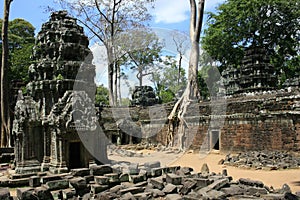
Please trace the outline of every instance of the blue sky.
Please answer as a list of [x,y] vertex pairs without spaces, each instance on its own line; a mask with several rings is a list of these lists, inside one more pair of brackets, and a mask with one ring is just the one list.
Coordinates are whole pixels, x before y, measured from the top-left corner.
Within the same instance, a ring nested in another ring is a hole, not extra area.
[[[189,29],[189,19],[190,15],[189,13],[190,9],[189,0],[156,0],[155,10],[150,11],[153,16],[153,21],[149,24],[155,29],[153,29],[166,44],[165,49],[166,51],[176,53],[175,44],[172,45],[172,37],[169,35],[175,30],[179,30],[188,33]],[[30,22],[36,29],[36,33],[38,33],[42,24],[48,21],[50,14],[45,12],[45,8],[50,4],[53,7],[52,0],[13,0],[11,5],[10,20],[17,18],[22,18]],[[94,63],[96,66],[96,76],[95,80],[97,84],[103,84],[107,87],[107,67],[106,52],[104,48],[95,44],[90,47],[94,55]],[[214,11],[217,5],[224,2],[226,0],[206,0],[205,11]],[[131,75],[128,81],[131,87],[136,86],[138,82],[135,77],[134,73],[130,73]],[[123,97],[129,95],[129,91],[127,85],[123,84],[124,88],[121,89]],[[3,0],[0,0],[0,16],[3,12]],[[187,51],[184,64],[187,68],[187,63],[189,51]],[[146,85],[150,81],[145,80]]]
[[[190,9],[188,0],[156,0],[156,8],[152,12],[154,16],[151,25],[155,27],[181,30],[188,31],[189,27],[189,9]],[[52,0],[13,0],[11,7],[10,20],[17,18],[22,18],[28,21],[36,28],[36,32],[38,32],[42,24],[47,21],[49,17],[49,13],[45,13],[45,7],[51,4]],[[205,11],[213,11],[215,7],[219,4],[224,2],[226,0],[206,0],[206,4]],[[1,0],[0,3],[1,12],[0,13],[2,16],[3,10],[3,1]]]

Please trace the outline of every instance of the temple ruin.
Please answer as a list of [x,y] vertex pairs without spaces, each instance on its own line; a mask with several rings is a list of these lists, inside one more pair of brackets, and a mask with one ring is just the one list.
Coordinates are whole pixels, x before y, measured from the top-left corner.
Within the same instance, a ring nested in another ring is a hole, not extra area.
[[[102,159],[107,160],[106,151],[107,142],[98,137],[93,145],[97,148],[92,151],[85,148],[77,131],[92,135],[99,135],[101,128],[105,133],[105,138],[116,144],[139,142],[143,140],[167,145],[167,117],[174,104],[157,105],[157,100],[153,91],[149,88],[141,88],[134,94],[133,102],[135,106],[114,108],[105,106],[95,109],[93,102],[96,86],[94,82],[95,67],[92,63],[92,54],[88,47],[89,43],[88,39],[83,32],[83,28],[76,23],[76,19],[69,17],[65,11],[53,12],[50,20],[44,24],[37,37],[33,53],[34,64],[29,67],[30,81],[27,86],[27,95],[23,96],[20,92],[16,106],[13,127],[15,150],[16,173],[27,173],[48,170],[53,173],[62,173],[74,168],[87,167],[90,161],[96,160],[92,155],[101,154]],[[246,50],[245,57],[239,69],[228,69],[223,73],[227,95],[225,104],[222,100],[193,102],[187,111],[189,131],[183,138],[184,146],[192,149],[209,151],[213,149],[221,151],[277,150],[300,151],[300,101],[299,80],[296,84],[291,84],[280,90],[274,89],[275,79],[270,61],[263,49],[253,47]],[[225,112],[221,114],[212,110],[212,105],[216,108],[226,108]],[[145,102],[142,93],[147,93]],[[174,139],[178,137],[176,129]],[[74,84],[78,86],[75,90]]]
[[[93,158],[81,142],[77,132],[78,129],[90,133],[97,131],[96,126],[97,119],[89,117],[95,112],[94,106],[91,108],[93,96],[91,92],[95,91],[96,86],[94,83],[95,67],[92,63],[92,59],[91,52],[88,47],[89,43],[88,38],[84,35],[82,26],[77,25],[76,19],[67,16],[67,11],[59,11],[51,14],[50,20],[42,25],[42,29],[38,34],[33,52],[33,57],[34,63],[29,68],[30,81],[27,86],[27,95],[24,97],[20,91],[15,110],[15,118],[13,124],[13,133],[15,141],[15,149],[16,173],[26,173],[49,170],[53,173],[62,173],[67,171],[72,168],[86,167]],[[74,82],[85,88],[82,91],[74,89]],[[80,69],[83,75],[82,77],[76,79],[77,74]]]

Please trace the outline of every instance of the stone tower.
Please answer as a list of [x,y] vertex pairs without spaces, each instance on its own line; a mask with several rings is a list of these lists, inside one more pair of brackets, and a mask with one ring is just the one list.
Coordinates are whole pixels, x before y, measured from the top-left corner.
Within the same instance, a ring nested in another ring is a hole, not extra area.
[[[83,28],[77,24],[76,19],[68,16],[66,11],[59,11],[51,14],[50,20],[42,25],[42,29],[38,34],[32,56],[35,62],[29,68],[29,73],[30,81],[27,86],[27,92],[28,96],[23,97],[21,93],[15,109],[15,118],[13,128],[13,133],[15,137],[16,173],[24,173],[42,170],[49,170],[54,173],[61,173],[66,171],[70,168],[85,167],[87,166],[92,157],[88,151],[82,143],[78,134],[79,129],[85,133],[96,134],[97,130],[95,110],[93,106],[93,102],[96,86],[94,82],[95,72],[95,67],[92,63],[92,54],[88,46],[89,42],[87,37],[83,34]],[[103,153],[106,149],[102,149]]]

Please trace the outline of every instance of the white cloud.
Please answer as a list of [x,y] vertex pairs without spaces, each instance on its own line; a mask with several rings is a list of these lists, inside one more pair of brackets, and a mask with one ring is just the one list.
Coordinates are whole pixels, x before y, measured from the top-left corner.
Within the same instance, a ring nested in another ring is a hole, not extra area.
[[184,21],[188,19],[189,15],[189,4],[187,0],[178,0],[174,1],[166,0],[157,0],[155,4],[155,8],[154,12],[155,22],[158,23],[176,23]]
[[[168,0],[157,0],[155,4],[155,5],[154,15],[155,23],[165,23],[169,24],[174,23],[179,23],[185,21],[189,19],[190,6],[188,0],[176,0],[172,1]],[[214,10],[217,5],[222,3],[226,1],[224,0],[206,0],[205,5],[205,11],[210,11]]]

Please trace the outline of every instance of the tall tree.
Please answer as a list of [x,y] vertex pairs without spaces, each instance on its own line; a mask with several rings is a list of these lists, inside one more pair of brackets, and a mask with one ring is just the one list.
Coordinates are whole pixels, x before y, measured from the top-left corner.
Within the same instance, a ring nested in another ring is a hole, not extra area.
[[145,76],[152,75],[155,71],[159,69],[159,64],[161,61],[161,53],[163,46],[156,34],[146,29],[140,29],[138,30],[134,30],[134,33],[130,34],[126,34],[121,37],[123,41],[122,43],[124,55],[123,58],[123,65],[130,67],[130,69],[136,72],[136,76],[139,81],[139,86],[143,86],[143,79]]
[[[34,34],[35,29],[32,24],[27,21],[23,19],[17,19],[19,18],[9,21],[8,29],[9,47],[9,56],[8,60],[9,64],[8,73],[8,78],[9,82],[13,80],[19,80],[24,81],[25,84],[28,80],[28,68],[32,62],[32,60],[30,57],[32,53],[32,49],[35,41]],[[2,27],[3,22],[0,18],[0,26]],[[2,41],[0,45],[2,48]]]
[[185,115],[189,106],[192,101],[199,100],[200,96],[199,86],[198,81],[198,74],[199,52],[200,54],[199,47],[200,35],[201,33],[203,20],[205,0],[190,0],[190,8],[191,12],[190,19],[190,33],[191,49],[189,61],[188,77],[186,89],[181,97],[174,106],[172,111],[168,117],[169,121],[169,131],[167,139],[169,144],[173,145],[174,124],[174,120],[179,120],[178,135],[178,141],[177,141],[179,149],[185,149],[186,147],[183,140],[186,136],[189,127],[185,119]]
[[172,34],[173,40],[176,47],[176,50],[178,54],[179,58],[178,63],[178,76],[177,83],[180,84],[181,76],[181,72],[183,56],[184,56],[189,47],[188,39],[188,35],[182,32],[178,31],[174,31]]
[[9,145],[10,128],[9,124],[10,124],[9,110],[8,95],[8,83],[7,79],[8,63],[9,54],[8,33],[8,25],[9,21],[10,5],[12,1],[13,0],[4,0],[4,14],[2,28],[2,45],[1,76],[1,147],[5,147]]
[[146,21],[150,20],[151,16],[148,12],[148,5],[155,0],[142,0],[138,1],[132,0],[101,0],[79,1],[57,0],[63,8],[68,9],[69,13],[78,18],[81,23],[90,31],[91,35],[106,47],[108,60],[108,79],[109,101],[112,106],[116,105],[117,90],[118,66],[116,62],[119,56],[117,51],[118,45],[115,41],[119,34],[143,25]]
[[244,55],[244,49],[250,45],[260,47],[265,49],[270,57],[278,75],[282,71],[287,77],[292,76],[300,69],[299,59],[300,47],[300,0],[229,0],[217,7],[217,13],[208,13],[208,27],[205,31],[203,42],[203,47],[213,58],[220,62],[225,67],[230,65],[238,67]]
[[[154,83],[156,91],[161,101],[161,103],[167,103],[173,101],[177,96],[175,95],[180,95],[180,91],[181,92],[185,89],[186,85],[186,81],[185,70],[181,67],[180,66],[178,62],[174,57],[170,56],[166,56],[162,63],[163,65],[160,70],[154,73],[152,78],[152,82]],[[180,73],[179,71],[178,73],[179,69],[180,67]]]

